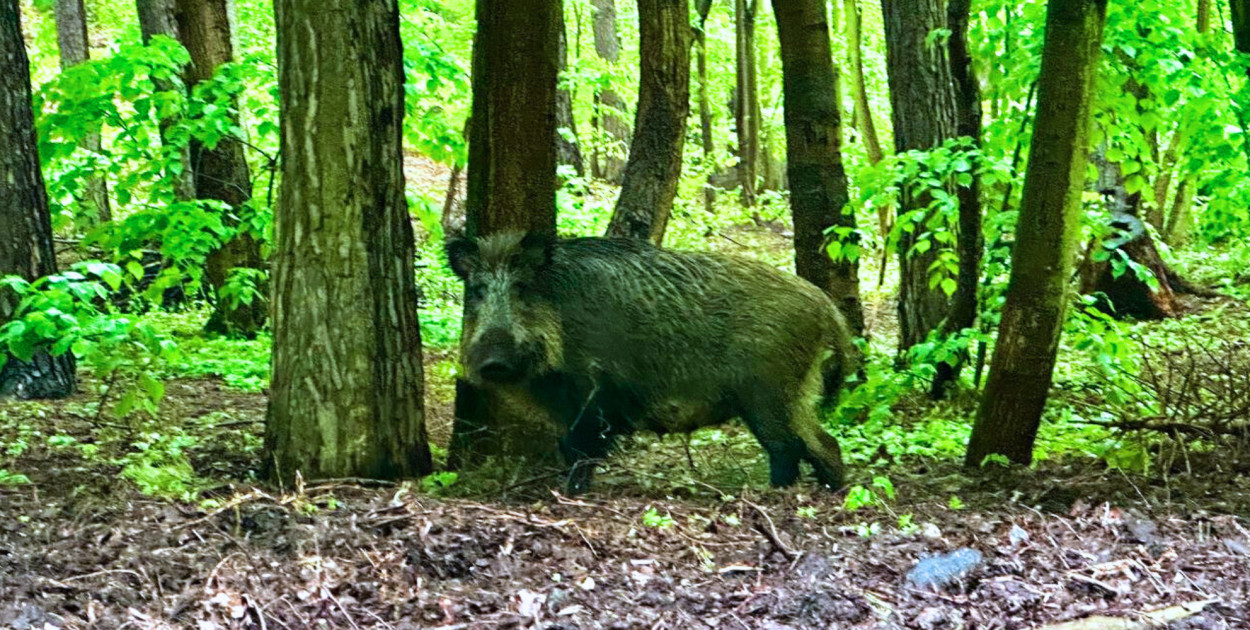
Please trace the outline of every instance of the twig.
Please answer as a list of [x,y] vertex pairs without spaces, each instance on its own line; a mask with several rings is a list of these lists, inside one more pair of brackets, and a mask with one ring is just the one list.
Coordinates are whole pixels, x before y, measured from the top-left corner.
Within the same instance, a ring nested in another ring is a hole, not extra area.
[[775,526],[771,518],[763,508],[749,500],[743,499],[745,503],[756,511],[764,520],[767,524],[767,528],[760,521],[756,521],[752,526],[760,533],[780,552],[790,561],[793,562],[797,560],[797,555],[784,544],[780,539],[776,531]]

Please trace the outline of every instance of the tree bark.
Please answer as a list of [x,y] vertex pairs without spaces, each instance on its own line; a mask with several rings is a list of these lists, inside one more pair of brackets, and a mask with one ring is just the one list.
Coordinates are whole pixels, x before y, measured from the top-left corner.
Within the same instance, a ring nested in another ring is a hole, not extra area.
[[[696,63],[699,80],[698,91],[702,159],[705,171],[710,173],[715,159],[714,155],[715,149],[714,143],[712,110],[709,97],[708,54],[707,47],[706,24],[713,0],[697,0],[696,8],[699,17],[697,27],[694,31],[697,49],[697,59]],[[714,210],[716,191],[709,185],[705,185],[703,189],[705,210],[710,213]]]
[[[561,6],[556,0],[476,0],[477,30],[474,42],[472,77],[473,104],[469,130],[469,158],[467,171],[466,236],[478,237],[505,230],[523,230],[555,234],[556,155],[551,138],[555,132],[554,107],[556,99]],[[558,459],[554,436],[539,437],[539,430],[549,430],[550,423],[464,380],[457,380],[449,464],[452,468],[467,465],[489,455],[542,461]]]
[[[413,235],[406,204],[402,167],[403,68],[396,0],[279,0],[275,3],[282,130],[282,189],[275,218],[275,249],[273,271],[273,373],[265,439],[265,463],[269,477],[290,481],[298,471],[305,478],[358,477],[388,479],[425,475],[431,466],[424,425],[421,351],[413,261],[415,256]],[[549,149],[550,134],[542,136]]]
[[[240,232],[208,256],[205,272],[208,287],[216,297],[214,307],[205,328],[210,333],[252,337],[264,327],[269,306],[265,299],[253,299],[249,304],[235,303],[221,293],[232,270],[238,268],[259,270],[265,268],[259,241],[246,231]],[[174,0],[178,36],[192,59],[184,74],[188,90],[213,76],[219,66],[234,61],[226,0]],[[193,140],[189,148],[197,199],[225,201],[234,212],[222,219],[227,226],[238,227],[237,214],[251,198],[252,183],[243,145],[237,138],[226,136],[211,149]],[[257,288],[263,293],[268,292],[264,286]]]
[[[630,142],[630,132],[626,116],[627,106],[625,101],[609,86],[597,92],[595,96],[596,112],[595,120],[602,137],[596,144],[591,167],[593,176],[614,183],[620,183],[625,168],[627,148]],[[594,10],[592,26],[596,54],[611,67],[619,61],[621,43],[617,31],[615,0],[590,0]]]
[[[90,59],[85,7],[82,0],[57,0],[55,10],[61,69],[67,69],[84,62]],[[111,221],[111,207],[107,187],[107,182],[103,176],[93,176],[86,181],[85,202],[94,213],[96,220],[101,223]],[[82,148],[94,155],[99,155],[103,149],[99,131],[90,132],[83,140]]]
[[735,105],[738,163],[738,177],[741,188],[741,200],[744,206],[754,207],[758,172],[760,115],[757,81],[757,61],[755,55],[755,22],[756,0],[735,0],[736,100]]
[[992,453],[1021,464],[1031,463],[1034,442],[1051,383],[1058,343],[1067,306],[1070,271],[1079,232],[1080,204],[1085,178],[1091,115],[1106,11],[1106,0],[1049,0],[1038,90],[1038,106],[1013,254],[1010,281],[990,373],[968,447],[964,465],[978,467]]
[[[180,41],[176,20],[174,14],[174,0],[135,0],[142,40],[146,46],[154,36],[165,36]],[[178,147],[182,167],[179,173],[169,172],[166,177],[174,183],[174,192],[176,200],[183,201],[196,199],[195,190],[194,173],[191,163],[190,146]],[[159,123],[162,142],[166,147],[170,146],[167,136],[167,131],[174,121],[164,120]],[[173,85],[165,79],[152,79],[157,91],[169,91],[174,89]]]
[[[854,105],[855,126],[864,145],[868,161],[874,165],[880,162],[884,157],[879,138],[869,105],[865,77],[863,69],[863,58],[861,36],[862,14],[855,0],[845,0],[846,31],[851,87]],[[882,217],[889,223],[889,215],[885,213]],[[889,229],[883,229],[883,234],[887,233]]]
[[[573,98],[571,92],[566,88],[557,89],[556,102],[556,126],[557,130],[554,138],[559,165],[572,166],[579,177],[584,176],[584,164],[578,140],[573,108]],[[567,67],[567,38],[561,14],[561,21],[558,31],[559,38],[558,42],[559,71],[562,75]]]
[[640,0],[640,85],[634,131],[620,195],[607,232],[608,236],[621,236],[645,239],[661,244],[676,193],[680,174],[689,104],[690,30],[687,0]]
[[[5,147],[0,152],[0,277],[16,274],[28,282],[56,272],[49,207],[39,159],[32,104],[29,64],[20,25],[19,0],[0,0],[0,146]],[[27,363],[9,355],[0,370],[0,396],[15,396],[19,398],[61,398],[73,394],[76,386],[74,357],[70,351],[55,357],[40,349]],[[0,289],[0,326],[6,323],[14,316],[18,305],[16,296],[5,289]]]
[[[946,46],[941,40],[930,41],[932,32],[948,27],[943,3],[938,0],[882,0],[887,44],[887,67],[893,110],[895,149],[899,153],[915,150],[929,150],[957,136],[955,95]],[[900,272],[899,309],[900,329],[900,350],[905,351],[924,340],[948,315],[948,300],[944,292],[929,283],[930,267],[938,260],[939,248],[935,242],[926,252],[912,251],[933,218],[927,214],[914,230],[906,229],[899,240]],[[927,195],[915,197],[904,191],[899,210],[900,214],[929,205]]]
[[532,230],[555,234],[556,158],[551,140],[555,132],[555,109],[558,62],[559,3],[548,0],[477,0],[478,29],[474,44],[472,82],[473,95],[467,176],[466,233],[470,236],[481,236],[504,230]]
[[[959,264],[956,289],[951,298],[950,309],[941,329],[944,336],[949,336],[974,326],[979,311],[978,290],[983,249],[982,212],[979,183],[975,175],[978,160],[971,160],[973,177],[970,185],[958,187],[959,214],[957,237]],[[974,146],[980,148],[982,125],[982,116],[980,90],[972,65],[967,39],[971,0],[950,0],[947,9],[948,26],[951,31],[949,48],[951,71],[954,80],[957,112],[956,130],[959,136],[971,138]],[[935,398],[942,398],[947,388],[957,379],[966,358],[960,354],[955,365],[945,362],[938,364],[930,394]]]
[[[844,257],[834,263],[827,251],[826,230],[832,227],[855,228],[855,216],[844,209],[849,199],[848,186],[841,153],[841,123],[836,70],[833,65],[829,31],[824,0],[773,0],[782,57],[784,110],[787,142],[787,160],[793,218],[796,268],[797,274],[825,291],[838,305],[847,319],[853,334],[861,336],[863,329],[863,310],[859,295],[858,262]],[[849,244],[856,242],[852,231]]]

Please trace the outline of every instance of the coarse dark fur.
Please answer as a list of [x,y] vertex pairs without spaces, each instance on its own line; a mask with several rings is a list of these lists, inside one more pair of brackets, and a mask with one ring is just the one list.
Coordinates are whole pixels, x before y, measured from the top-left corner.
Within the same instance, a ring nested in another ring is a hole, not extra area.
[[775,486],[795,483],[801,458],[812,464],[819,482],[838,489],[844,480],[839,445],[820,427],[815,405],[836,397],[845,377],[856,369],[846,323],[831,300],[810,283],[758,261],[721,254],[668,251],[634,239],[584,238],[557,240],[536,234],[503,233],[476,240],[457,238],[447,242],[448,257],[454,271],[466,282],[467,308],[460,352],[469,380],[478,386],[522,387],[567,430],[560,447],[573,468],[568,487],[573,493],[587,489],[592,468],[577,463],[605,455],[615,436],[642,429],[660,432],[687,431],[740,416],[770,456],[770,479]]

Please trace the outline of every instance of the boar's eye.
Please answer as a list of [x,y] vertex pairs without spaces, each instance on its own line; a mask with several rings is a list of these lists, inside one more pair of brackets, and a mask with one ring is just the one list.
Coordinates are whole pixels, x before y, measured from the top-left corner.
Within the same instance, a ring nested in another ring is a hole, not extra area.
[[479,284],[474,284],[466,286],[466,300],[469,302],[479,302],[485,297],[486,291],[486,286]]

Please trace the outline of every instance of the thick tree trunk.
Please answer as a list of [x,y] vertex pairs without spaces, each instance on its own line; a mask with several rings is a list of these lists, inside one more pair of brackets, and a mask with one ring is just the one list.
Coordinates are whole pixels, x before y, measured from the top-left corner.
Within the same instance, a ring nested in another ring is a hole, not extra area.
[[[895,148],[898,153],[914,150],[929,150],[957,135],[955,95],[946,46],[932,40],[931,32],[947,27],[945,3],[938,0],[883,0],[887,46],[887,66],[893,110]],[[925,339],[948,316],[948,300],[941,288],[929,287],[930,268],[938,260],[939,248],[936,243],[925,252],[913,251],[913,247],[928,230],[925,226],[932,217],[927,216],[913,229],[905,231],[899,240],[900,272],[899,309],[900,329],[900,350],[905,351]],[[914,198],[905,192],[899,210],[899,214],[928,206],[928,197]]]
[[[57,0],[55,11],[56,15],[57,35],[62,69],[67,69],[89,60],[89,48],[85,8],[82,0]],[[111,209],[106,180],[103,176],[94,176],[87,180],[84,203],[94,212],[96,220],[102,223],[112,220]],[[102,150],[101,134],[97,131],[88,134],[83,140],[82,148],[94,155],[100,154]]]
[[[17,275],[28,281],[56,272],[49,207],[39,160],[32,105],[29,65],[21,30],[19,0],[0,0],[0,146],[5,147],[0,152],[0,276]],[[74,357],[71,352],[54,357],[41,349],[28,362],[9,356],[0,370],[0,396],[16,396],[20,398],[61,398],[73,394],[76,386]],[[15,314],[17,299],[8,290],[0,288],[0,326],[8,322]]]
[[[567,88],[557,90],[555,115],[557,131],[555,135],[556,151],[559,165],[572,166],[579,177],[584,176],[584,164],[578,140],[573,108],[573,96]],[[558,53],[560,68],[559,73],[564,73],[567,67],[567,37],[564,26],[563,19],[558,30],[559,38],[559,49]]]
[[[142,38],[145,45],[149,43],[152,37],[160,35],[180,40],[174,12],[174,0],[135,0]],[[174,191],[176,199],[183,201],[195,199],[195,190],[194,171],[191,165],[190,146],[183,146],[176,149],[179,153],[182,166],[180,173],[169,172],[166,177],[174,183]],[[160,122],[160,132],[163,144],[169,149],[170,143],[167,139],[167,129],[175,122],[166,120]],[[160,91],[172,91],[175,87],[164,79],[153,79],[156,89]]]
[[[958,188],[959,214],[957,240],[959,263],[956,289],[951,298],[950,309],[942,327],[942,333],[947,336],[974,326],[978,313],[978,291],[983,248],[982,213],[979,184],[975,175],[976,163],[974,159],[973,166],[974,175],[970,185]],[[970,0],[950,0],[947,10],[948,26],[951,31],[949,47],[951,71],[955,84],[957,115],[956,129],[959,136],[971,138],[975,146],[980,147],[982,123],[981,99],[978,82],[973,70],[967,39]],[[933,398],[943,398],[946,389],[957,379],[966,357],[960,355],[955,365],[945,362],[939,363],[931,391]]]
[[736,65],[735,116],[737,138],[738,178],[741,188],[741,200],[744,205],[752,208],[755,204],[759,154],[760,112],[757,82],[757,62],[755,54],[755,22],[756,0],[735,0]]
[[[630,130],[626,119],[627,104],[610,86],[595,94],[597,129],[602,137],[596,142],[592,163],[592,176],[614,183],[620,183],[625,168],[627,149],[630,142]],[[594,10],[592,26],[596,54],[610,65],[616,64],[620,55],[620,41],[617,30],[615,0],[591,0]]]
[[841,126],[836,73],[833,65],[828,24],[823,0],[774,0],[783,68],[783,86],[790,198],[793,215],[796,269],[798,274],[826,292],[842,310],[855,336],[863,333],[863,313],[858,290],[858,262],[844,258],[834,262],[827,253],[825,231],[832,227],[855,228],[855,216],[842,210],[849,200],[848,186],[841,153]]
[[[424,424],[421,350],[414,276],[414,241],[405,198],[402,165],[403,68],[396,0],[280,0],[276,2],[277,50],[282,128],[282,189],[275,218],[275,249],[273,271],[273,372],[265,441],[265,463],[269,477],[290,481],[298,471],[305,478],[359,477],[389,479],[427,474],[431,466]],[[550,148],[550,134],[542,136]]]
[[[557,91],[560,3],[554,0],[476,0],[477,30],[474,42],[472,78],[473,101],[469,132],[469,158],[467,172],[466,235],[476,237],[507,230],[526,230],[555,234],[556,155],[551,138],[555,131],[554,109]],[[453,467],[468,465],[488,455],[552,462],[559,456],[547,419],[458,379],[454,407],[454,423],[448,463]]]
[[1081,196],[1084,188],[1090,121],[1106,7],[1106,0],[1049,0],[1038,92],[1038,106],[1012,261],[1011,276],[991,369],[964,463],[975,468],[990,454],[1000,454],[1019,464],[1031,463],[1034,442],[1050,386],[1060,334],[1068,300],[1070,271],[1079,232]]
[[[227,298],[222,291],[233,268],[264,269],[259,241],[248,232],[241,232],[208,257],[204,278],[216,298],[213,311],[205,328],[210,333],[252,337],[264,327],[269,306],[265,299],[254,299],[246,305]],[[212,77],[219,66],[232,62],[233,54],[226,0],[176,0],[175,15],[180,39],[190,54],[191,62],[184,74],[188,90]],[[225,201],[236,213],[251,199],[252,185],[243,145],[234,137],[224,137],[211,149],[195,141],[189,146],[197,199]],[[222,218],[227,225],[238,225],[233,214]],[[263,293],[267,293],[267,287],[257,287]]]
[[[714,154],[715,148],[714,144],[712,108],[709,98],[708,54],[707,47],[706,24],[713,0],[697,0],[696,10],[699,16],[697,27],[694,32],[697,49],[697,59],[696,63],[699,80],[698,91],[702,160],[705,171],[710,173],[715,159]],[[714,208],[716,192],[709,184],[703,187],[705,210],[710,213]]]
[[607,232],[608,236],[622,236],[648,239],[657,244],[661,244],[676,193],[682,165],[682,158],[689,105],[690,30],[687,0],[639,0],[641,62],[639,96],[633,137],[620,195]]

